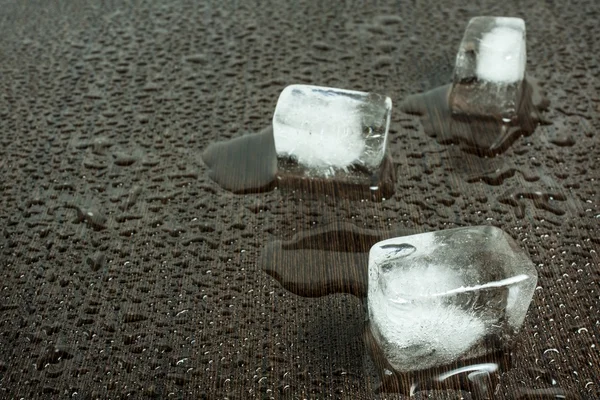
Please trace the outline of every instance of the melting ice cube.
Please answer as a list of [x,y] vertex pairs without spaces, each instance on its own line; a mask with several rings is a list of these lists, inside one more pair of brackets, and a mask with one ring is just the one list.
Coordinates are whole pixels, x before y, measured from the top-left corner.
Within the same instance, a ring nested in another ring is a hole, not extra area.
[[390,364],[400,372],[413,371],[444,365],[459,359],[478,357],[500,349],[522,324],[537,282],[537,273],[533,264],[526,255],[508,235],[498,228],[481,226],[454,229],[388,239],[373,245],[369,255],[369,276],[368,303],[371,331]]
[[382,199],[394,194],[395,173],[390,157],[385,153],[392,105],[390,98],[377,94],[323,87],[303,85],[292,85],[285,88],[280,95],[273,118],[273,131],[277,160],[278,187],[283,190],[290,188],[304,192],[340,195],[347,197]]
[[453,113],[474,116],[499,118],[506,122],[516,118],[520,105],[523,89],[523,83],[525,76],[526,54],[526,34],[524,21],[519,18],[497,17],[476,17],[471,19],[467,27],[457,55],[452,88],[450,94],[450,105]]
[[284,89],[278,100],[273,119],[275,146],[279,158],[290,159],[302,167],[307,176],[334,176],[338,170],[348,171],[353,164],[371,171],[381,168],[384,158],[392,104],[390,98],[376,94],[323,87],[303,85],[291,85]]

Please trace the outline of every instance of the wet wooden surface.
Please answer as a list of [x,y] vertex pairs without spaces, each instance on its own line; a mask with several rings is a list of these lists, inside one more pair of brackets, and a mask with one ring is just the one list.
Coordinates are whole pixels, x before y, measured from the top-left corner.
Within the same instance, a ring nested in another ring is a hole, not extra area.
[[[1,398],[145,398],[405,398],[398,394],[374,394],[380,382],[363,338],[365,314],[362,301],[349,293],[306,298],[286,290],[261,264],[265,249],[322,231],[332,224],[347,224],[385,236],[397,231],[423,232],[472,225],[495,225],[509,233],[532,258],[539,272],[539,285],[512,355],[512,366],[502,375],[494,397],[499,399],[600,398],[599,297],[599,123],[598,2],[590,1],[563,3],[484,2],[452,8],[437,2],[199,1],[49,2],[0,0],[0,389]],[[394,100],[388,150],[396,173],[395,195],[380,202],[281,190],[235,195],[213,181],[201,153],[211,144],[268,127],[280,90],[294,82],[381,93]],[[478,15],[523,16],[527,25],[528,72],[538,78],[551,103],[543,116],[553,123],[517,139],[497,157],[480,157],[427,135],[418,117],[401,113],[397,106],[406,97],[450,82],[456,52],[469,18]],[[314,272],[314,264],[303,255],[282,258],[296,278]],[[437,399],[473,398],[468,392],[445,391],[432,394]],[[352,236],[342,235],[322,240],[345,241]]]

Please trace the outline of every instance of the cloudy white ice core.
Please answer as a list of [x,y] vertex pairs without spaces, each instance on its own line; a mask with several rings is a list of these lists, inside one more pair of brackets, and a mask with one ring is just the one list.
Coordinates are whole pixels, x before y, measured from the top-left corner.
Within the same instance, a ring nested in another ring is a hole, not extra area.
[[510,26],[497,26],[483,36],[479,45],[479,54],[477,60],[477,66],[476,73],[479,79],[496,83],[510,83],[519,81],[523,79],[525,70],[526,58],[525,42],[522,31]]
[[[302,104],[298,102],[291,102],[287,104],[278,104],[278,109],[274,124],[275,145],[278,154],[292,156],[301,164],[311,169],[320,169],[335,168],[344,169],[360,159],[366,145],[362,130],[361,114],[358,109],[359,101],[343,96],[332,96],[325,100],[313,98],[309,93],[307,101]],[[285,116],[285,121],[280,120],[279,116]]]
[[458,287],[465,287],[462,278],[457,272],[439,265],[430,265],[424,268],[416,268],[390,272],[391,278],[388,283],[386,296],[392,295],[394,300],[386,303],[383,297],[375,299],[372,305],[374,310],[386,310],[382,312],[375,312],[373,317],[383,336],[399,347],[410,351],[398,353],[395,361],[403,365],[415,365],[427,363],[429,358],[448,362],[457,358],[477,342],[485,333],[486,329],[483,321],[458,305],[447,304],[443,298],[435,296],[440,292],[450,292]]

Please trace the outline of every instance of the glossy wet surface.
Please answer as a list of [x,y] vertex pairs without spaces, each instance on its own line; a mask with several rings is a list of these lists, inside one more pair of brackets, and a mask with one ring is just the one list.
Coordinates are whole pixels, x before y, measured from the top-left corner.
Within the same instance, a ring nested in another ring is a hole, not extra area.
[[311,230],[298,235],[288,241],[275,241],[268,243],[262,250],[259,262],[265,272],[280,282],[282,286],[292,293],[305,297],[316,297],[339,293],[347,293],[362,298],[366,297],[368,286],[368,252],[375,243],[392,237],[408,235],[413,233],[407,230],[398,230],[390,232],[384,232],[377,230],[362,229],[350,223],[330,223],[321,228]]
[[229,140],[213,143],[203,152],[202,158],[206,165],[211,168],[209,176],[223,188],[234,193],[251,193],[271,190],[276,185],[277,163],[277,156],[273,136],[273,131],[270,127],[263,129],[260,133],[249,134]]
[[[0,220],[0,397],[155,398],[407,398],[397,393],[374,394],[381,383],[378,367],[363,339],[365,314],[362,300],[347,293],[305,298],[287,290],[259,263],[266,245],[292,242],[333,224],[347,224],[384,236],[396,231],[424,232],[461,226],[493,224],[508,232],[528,253],[538,269],[539,285],[511,357],[511,367],[501,374],[495,399],[600,398],[598,332],[600,301],[598,297],[599,264],[598,135],[600,116],[598,92],[600,44],[594,35],[599,9],[595,1],[560,4],[542,3],[523,11],[519,2],[489,2],[447,10],[436,2],[401,3],[303,2],[144,2],[0,2]],[[379,93],[390,96],[396,106],[408,96],[449,84],[455,55],[468,18],[482,14],[523,16],[527,24],[528,73],[540,80],[551,105],[544,115],[553,125],[538,126],[530,136],[519,136],[497,157],[480,157],[427,135],[419,117],[393,111],[388,146],[396,178],[394,195],[378,203],[330,195],[314,199],[291,189],[236,195],[214,182],[201,154],[211,144],[268,127],[280,91],[290,83],[307,83]],[[471,393],[453,390],[424,391],[413,398],[472,399]],[[306,258],[285,252],[276,268],[294,267],[307,272]]]
[[542,93],[540,85],[536,79],[529,77],[523,82],[523,91],[518,109],[514,121],[503,122],[500,118],[492,118],[472,117],[468,116],[468,109],[457,115],[452,112],[449,95],[452,85],[450,84],[438,87],[427,92],[408,96],[400,105],[399,109],[404,112],[421,116],[421,122],[426,133],[435,138],[440,144],[455,144],[460,146],[463,151],[484,156],[494,156],[504,151],[521,136],[531,135],[540,124],[548,125],[552,123],[544,118],[542,114],[549,106],[549,101]]
[[278,157],[274,143],[273,128],[269,126],[257,133],[252,133],[231,139],[212,143],[202,152],[202,159],[210,170],[208,176],[222,188],[237,194],[266,192],[277,188],[284,192],[299,192],[314,199],[330,196],[356,200],[372,199],[377,202],[394,195],[395,172],[391,158],[387,155],[383,158],[380,167],[371,171],[357,163],[351,165],[344,169],[333,169],[330,177],[315,176],[315,171],[301,165],[295,158],[284,156]]

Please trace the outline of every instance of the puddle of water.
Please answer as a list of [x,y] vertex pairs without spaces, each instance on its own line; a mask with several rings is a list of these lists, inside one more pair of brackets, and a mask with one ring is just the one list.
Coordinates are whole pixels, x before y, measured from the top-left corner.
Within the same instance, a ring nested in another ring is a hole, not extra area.
[[251,134],[226,141],[211,144],[201,156],[210,170],[209,176],[223,188],[237,194],[271,191],[276,186],[283,191],[299,191],[313,194],[338,196],[350,199],[372,199],[378,201],[394,195],[395,171],[390,157],[386,156],[380,169],[373,173],[361,165],[351,165],[345,170],[336,171],[334,178],[311,176],[305,168],[291,158],[279,158],[279,165],[271,126],[256,134]]
[[237,194],[268,191],[274,188],[277,169],[277,158],[274,141],[272,127],[268,127],[259,133],[247,135],[227,141],[210,144],[201,157],[210,169],[209,176],[223,188]]
[[333,223],[309,232],[298,234],[289,241],[275,241],[268,244],[262,250],[259,262],[265,272],[278,280],[283,287],[294,294],[305,297],[317,297],[335,293],[348,293],[362,298],[367,296],[368,276],[368,252],[374,244],[386,238],[409,235],[415,233],[408,230],[397,230],[385,233],[375,230],[363,229],[348,223]]
[[521,105],[515,122],[504,122],[500,119],[488,118],[477,118],[470,116],[465,117],[453,115],[448,99],[452,84],[444,85],[427,92],[409,96],[400,104],[399,109],[406,113],[420,115],[425,133],[436,138],[441,144],[459,144],[464,151],[483,156],[495,155],[504,151],[522,135],[527,136],[533,133],[538,124],[550,124],[542,117],[541,112],[549,107],[549,102],[543,95],[539,83],[535,78],[528,77],[524,83]]

